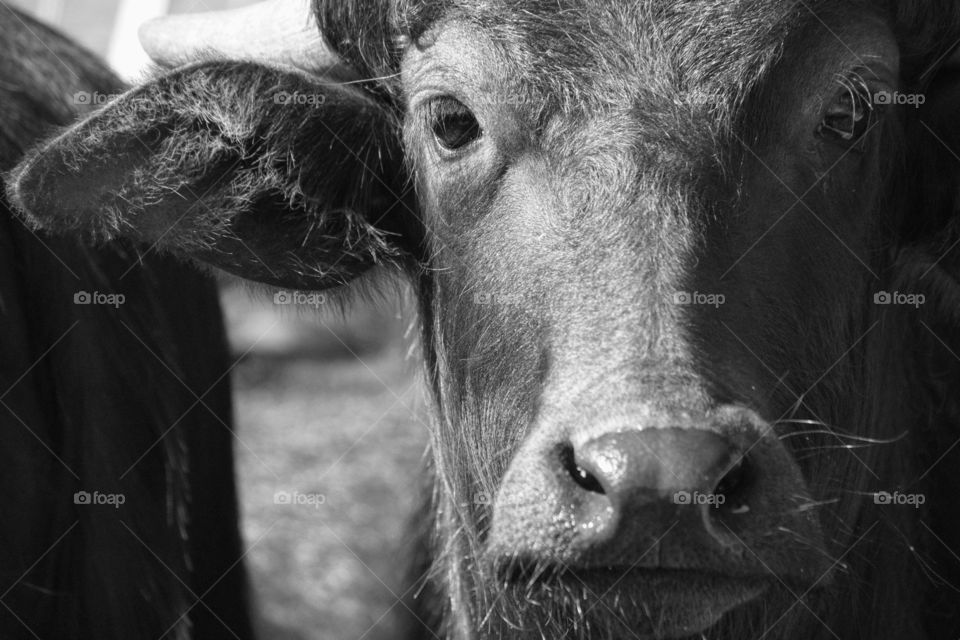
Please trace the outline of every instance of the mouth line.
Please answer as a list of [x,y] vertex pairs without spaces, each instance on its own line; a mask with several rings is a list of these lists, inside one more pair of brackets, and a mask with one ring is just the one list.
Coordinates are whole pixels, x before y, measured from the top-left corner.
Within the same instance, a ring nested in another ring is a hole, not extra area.
[[709,568],[670,568],[606,567],[593,567],[582,569],[563,567],[529,567],[515,566],[509,574],[504,576],[506,582],[515,585],[547,584],[553,582],[563,583],[571,586],[595,589],[599,587],[613,590],[634,588],[645,585],[666,589],[682,589],[692,584],[715,587],[732,586],[755,588],[766,588],[778,584],[781,580],[792,588],[796,586],[791,579],[779,579],[769,574],[749,574],[733,575]]
[[588,583],[613,579],[625,582],[634,582],[644,579],[655,582],[673,582],[680,584],[691,581],[723,583],[738,583],[769,584],[777,580],[769,574],[753,574],[733,575],[707,568],[651,568],[607,567],[609,568],[565,569],[556,574],[560,580],[578,580]]
[[[521,602],[539,602],[541,592],[560,599],[572,616],[589,619],[592,611],[611,611],[625,630],[637,638],[686,638],[697,635],[716,624],[726,614],[758,600],[779,582],[770,574],[729,575],[712,568],[634,568],[624,567],[540,570],[538,574],[530,574],[527,583],[512,582],[509,590]],[[614,637],[631,637],[623,634]]]

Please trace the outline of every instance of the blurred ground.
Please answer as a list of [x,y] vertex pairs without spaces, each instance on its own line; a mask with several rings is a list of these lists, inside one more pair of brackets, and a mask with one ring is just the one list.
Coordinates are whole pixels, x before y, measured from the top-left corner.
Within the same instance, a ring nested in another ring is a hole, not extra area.
[[234,371],[239,443],[237,451],[245,536],[250,549],[248,558],[262,617],[262,637],[271,640],[318,639],[345,640],[386,640],[392,638],[393,608],[402,589],[404,531],[417,499],[417,477],[427,437],[416,361],[405,360],[404,321],[398,318],[399,303],[355,305],[345,318],[327,309],[273,304],[270,296],[249,297],[241,286],[226,286],[223,297],[236,353],[248,352]]

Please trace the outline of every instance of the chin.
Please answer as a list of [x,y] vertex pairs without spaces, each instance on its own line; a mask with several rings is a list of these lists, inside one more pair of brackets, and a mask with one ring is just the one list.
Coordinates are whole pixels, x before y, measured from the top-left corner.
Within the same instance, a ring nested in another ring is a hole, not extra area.
[[501,618],[504,626],[491,630],[485,637],[515,640],[540,640],[545,638],[571,640],[648,640],[700,638],[729,613],[758,599],[773,586],[771,577],[732,577],[718,574],[665,570],[627,570],[608,569],[561,573],[555,576],[512,580],[506,595],[495,606],[500,616],[491,615],[488,619]]

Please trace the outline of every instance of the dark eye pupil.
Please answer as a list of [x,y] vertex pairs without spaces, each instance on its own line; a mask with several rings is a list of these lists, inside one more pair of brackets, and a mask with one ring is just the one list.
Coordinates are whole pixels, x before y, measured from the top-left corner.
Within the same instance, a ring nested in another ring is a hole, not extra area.
[[867,131],[871,125],[874,106],[871,98],[865,87],[848,87],[834,102],[826,112],[819,128],[819,134],[824,137],[843,142],[854,142],[860,139]]
[[432,129],[437,142],[447,150],[457,150],[480,138],[482,131],[478,122],[471,112],[462,104],[454,100],[443,100],[435,109],[433,120]]

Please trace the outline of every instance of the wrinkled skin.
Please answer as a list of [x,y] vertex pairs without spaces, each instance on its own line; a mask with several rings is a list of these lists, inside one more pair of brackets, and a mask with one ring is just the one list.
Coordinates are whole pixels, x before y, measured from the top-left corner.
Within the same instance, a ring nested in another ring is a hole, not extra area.
[[[960,371],[956,182],[960,91],[947,54],[960,33],[960,16],[952,4],[741,2],[403,4],[394,8],[318,3],[321,32],[357,75],[381,80],[349,89],[250,64],[209,64],[185,68],[134,92],[49,144],[21,166],[10,185],[31,221],[55,229],[129,236],[255,279],[304,288],[340,287],[373,265],[405,271],[418,286],[425,360],[434,406],[432,525],[418,569],[429,573],[412,611],[434,634],[450,638],[949,638],[957,634],[958,523],[951,512],[958,412],[953,393]],[[732,497],[729,508],[676,507],[665,498],[690,488]],[[326,96],[325,105],[276,108],[271,98],[277,87]],[[874,491],[924,496],[923,507],[876,504]],[[195,191],[206,212],[185,216],[174,195]],[[924,105],[882,103],[894,92],[924,97]],[[237,251],[237,239],[255,243],[256,261]],[[73,203],[68,214],[50,212],[62,200]]]

